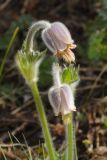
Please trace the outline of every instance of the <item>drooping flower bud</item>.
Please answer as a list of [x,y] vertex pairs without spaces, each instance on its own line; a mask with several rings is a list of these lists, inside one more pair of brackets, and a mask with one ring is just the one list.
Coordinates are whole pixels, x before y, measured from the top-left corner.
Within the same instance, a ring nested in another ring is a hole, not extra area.
[[74,102],[74,96],[72,91],[71,90],[70,86],[66,84],[64,84],[59,87],[53,86],[55,87],[50,88],[49,92],[48,93],[49,100],[51,105],[53,108],[55,114],[57,117],[60,113],[62,115],[66,115],[68,114],[72,111],[76,111],[76,108]]
[[71,35],[69,31],[65,25],[63,23],[59,22],[55,22],[53,23],[48,27],[46,28],[42,31],[42,38],[44,42],[51,52],[52,52],[60,59],[64,58],[63,59],[67,62],[70,63],[75,61],[75,57],[73,52],[70,50],[76,48],[76,44],[75,46],[73,39],[72,41]]

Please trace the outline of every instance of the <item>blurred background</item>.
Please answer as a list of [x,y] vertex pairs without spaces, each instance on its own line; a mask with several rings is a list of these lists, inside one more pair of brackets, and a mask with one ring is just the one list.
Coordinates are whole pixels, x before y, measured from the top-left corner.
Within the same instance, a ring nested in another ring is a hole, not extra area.
[[[29,27],[32,23],[39,20],[60,21],[64,23],[69,29],[74,40],[78,47],[74,50],[76,58],[76,65],[80,67],[80,82],[76,94],[76,100],[77,112],[75,116],[77,145],[78,150],[79,160],[107,160],[107,0],[65,0],[67,1],[58,0],[0,0],[0,160],[3,160],[3,150],[8,160],[14,160],[18,159],[23,160],[27,160],[26,156],[21,144],[27,142],[27,145],[30,147],[33,159],[42,152],[41,145],[43,141],[43,137],[40,125],[31,93],[23,78],[18,71],[15,62],[15,56],[18,49],[20,49]],[[62,124],[60,117],[55,117],[49,104],[47,96],[47,92],[52,83],[51,70],[51,66],[54,60],[49,51],[48,52],[49,54],[43,63],[40,68],[40,75],[39,86],[44,103],[47,116],[55,145],[58,150],[60,147],[64,147],[64,127]],[[37,37],[40,44],[40,49],[45,49],[44,45],[41,41],[39,33]],[[14,150],[14,146],[16,145]]]

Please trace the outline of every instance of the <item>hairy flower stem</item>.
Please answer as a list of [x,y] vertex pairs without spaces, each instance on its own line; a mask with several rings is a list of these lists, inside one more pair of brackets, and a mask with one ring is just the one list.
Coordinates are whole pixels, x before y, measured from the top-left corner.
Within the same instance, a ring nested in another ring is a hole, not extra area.
[[72,111],[70,118],[69,116],[70,120],[68,124],[66,124],[66,138],[67,144],[66,155],[65,160],[78,160],[77,151],[76,141],[75,132],[75,125],[73,121],[73,113]]
[[39,94],[38,88],[36,83],[32,83],[30,87],[31,87],[32,92],[36,106],[37,111],[39,115],[39,117],[41,124],[44,135],[47,148],[49,156],[49,160],[56,160],[56,156],[54,148],[51,137],[49,130],[48,123],[47,125],[47,120],[46,118],[44,109],[41,98]]
[[73,125],[72,121],[73,123],[72,119],[72,115],[71,114],[69,123],[66,124],[66,138],[67,144],[66,155],[65,160],[74,160],[74,154],[73,153],[74,149],[73,146],[74,148],[73,135]]
[[25,42],[26,42],[26,50],[28,51],[32,51],[33,49],[33,43],[34,37],[36,33],[37,32],[41,29],[43,29],[50,26],[50,23],[48,21],[40,20],[42,21],[35,22],[31,27],[28,32]]
[[[74,153],[74,160],[78,160],[77,148],[76,141],[76,135],[75,131],[76,133],[75,126],[75,122],[73,122],[73,136],[74,148],[73,155]],[[73,116],[73,113],[72,114]]]
[[[33,95],[36,106],[37,111],[39,115],[39,117],[41,124],[44,136],[47,149],[49,157],[49,160],[56,160],[56,155],[55,151],[51,137],[49,130],[49,129],[45,113],[43,104],[42,103],[41,97],[40,97],[38,88],[36,82],[32,82],[31,84],[30,82],[30,87]],[[43,29],[50,26],[50,23],[46,21],[39,21],[35,23],[34,23],[29,30],[26,38],[25,41],[24,46],[25,44],[26,52],[30,53],[29,52],[33,53],[33,47],[34,37],[38,30]]]
[[60,69],[61,69],[59,65],[60,64],[53,64],[52,71],[53,78],[54,86],[59,87],[61,86],[60,71]]

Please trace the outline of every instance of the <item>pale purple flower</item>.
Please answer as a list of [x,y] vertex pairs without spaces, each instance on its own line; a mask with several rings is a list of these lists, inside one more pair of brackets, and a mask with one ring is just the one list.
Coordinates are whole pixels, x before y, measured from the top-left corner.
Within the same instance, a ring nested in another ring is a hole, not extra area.
[[57,117],[60,113],[62,115],[66,115],[68,114],[72,111],[76,111],[76,108],[74,102],[74,96],[72,91],[69,85],[65,84],[64,84],[59,87],[54,86],[50,88],[49,92],[48,93],[49,100],[51,105],[53,108],[55,114]]
[[49,27],[45,28],[42,32],[42,38],[47,47],[50,51],[56,55],[59,59],[63,58],[65,61],[70,63],[71,61],[75,61],[75,57],[73,52],[69,49],[73,49],[77,46],[74,43],[74,42],[71,37],[71,35],[69,31],[65,25],[63,23],[59,22],[56,22],[52,23]]

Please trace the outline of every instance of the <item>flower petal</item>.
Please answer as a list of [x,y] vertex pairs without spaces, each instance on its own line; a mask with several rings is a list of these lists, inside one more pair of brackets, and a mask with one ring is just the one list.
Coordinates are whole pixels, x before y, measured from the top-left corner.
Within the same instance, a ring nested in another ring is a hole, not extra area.
[[74,111],[76,110],[76,108],[74,104],[74,96],[70,88],[70,86],[65,84],[65,85],[62,86],[60,90],[61,102],[61,108],[62,112],[61,110],[62,114],[66,115],[65,114],[71,113],[69,112]]
[[45,44],[49,50],[53,53],[57,52],[56,51],[55,46],[53,42],[51,37],[50,36],[47,31],[49,29],[44,29],[42,32],[42,38]]
[[66,50],[67,44],[59,39],[58,36],[55,36],[59,33],[55,33],[52,29],[52,27],[47,30],[47,31],[53,42],[55,47],[56,51],[63,51],[65,48]]
[[52,33],[53,32],[57,39],[58,39],[62,42],[66,44],[70,44],[74,42],[71,37],[71,35],[68,29],[63,23],[59,22],[54,22],[53,24],[52,22],[51,29]]
[[51,87],[48,93],[48,97],[51,105],[53,108],[55,115],[58,116],[60,111],[61,98],[60,95],[60,88]]

